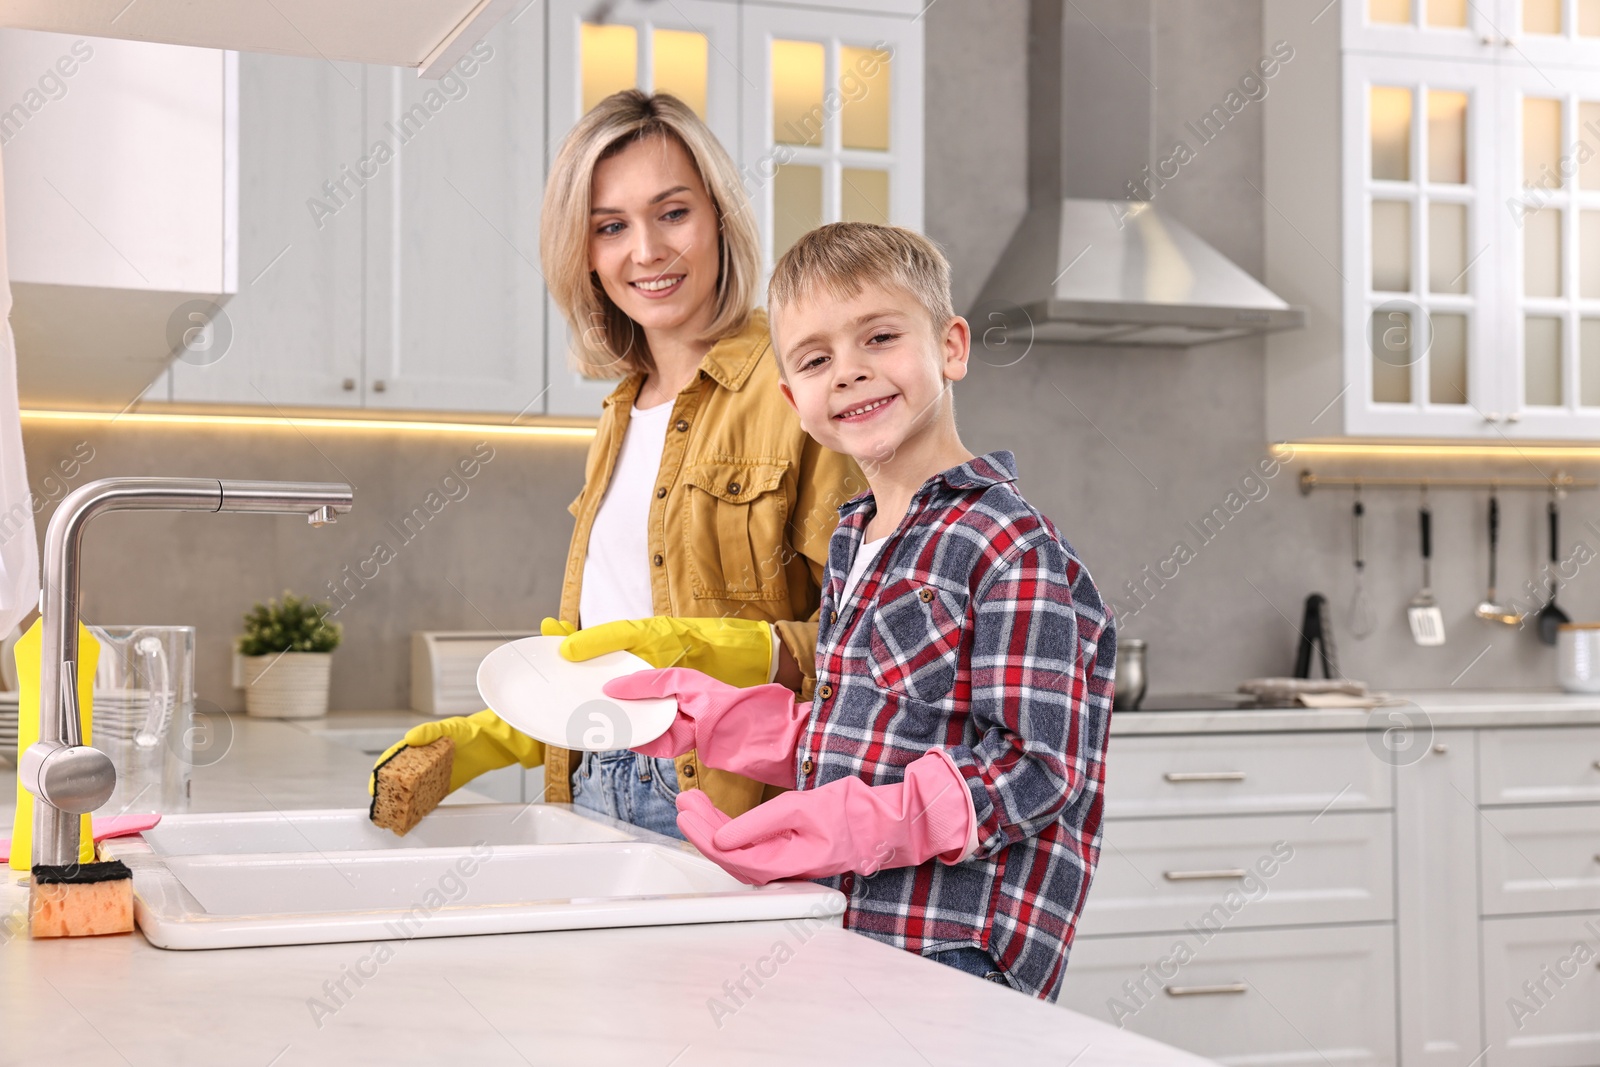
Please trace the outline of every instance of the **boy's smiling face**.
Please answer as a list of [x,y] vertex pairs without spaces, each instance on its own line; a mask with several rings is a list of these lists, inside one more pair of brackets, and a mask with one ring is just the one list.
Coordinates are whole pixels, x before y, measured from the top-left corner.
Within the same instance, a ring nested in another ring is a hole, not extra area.
[[898,288],[866,284],[853,298],[836,297],[820,287],[798,301],[770,309],[774,342],[783,372],[782,392],[796,410],[803,428],[823,446],[856,459],[862,465],[888,463],[909,440],[953,424],[953,411],[944,384],[966,375],[969,334],[966,321],[958,316],[938,330],[918,299]]

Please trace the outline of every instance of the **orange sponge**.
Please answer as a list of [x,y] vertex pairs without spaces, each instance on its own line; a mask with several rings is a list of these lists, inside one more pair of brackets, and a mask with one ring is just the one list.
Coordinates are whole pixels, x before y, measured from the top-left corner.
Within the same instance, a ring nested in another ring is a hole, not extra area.
[[453,763],[454,744],[450,738],[443,737],[427,745],[403,747],[375,769],[376,782],[369,815],[373,823],[403,837],[440,803],[449,792]]
[[35,865],[32,869],[29,903],[30,933],[35,938],[90,936],[131,932],[134,926],[133,909],[133,885],[129,868],[122,861],[113,861],[57,866]]

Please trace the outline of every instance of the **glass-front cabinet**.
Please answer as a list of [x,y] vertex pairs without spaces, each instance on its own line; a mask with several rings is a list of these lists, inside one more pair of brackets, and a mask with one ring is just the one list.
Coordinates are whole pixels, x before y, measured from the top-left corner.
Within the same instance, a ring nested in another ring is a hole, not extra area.
[[[579,118],[607,94],[633,86],[674,92],[702,116],[733,157],[756,212],[766,271],[802,233],[826,222],[848,220],[887,222],[917,229],[922,227],[922,38],[917,5],[890,1],[874,5],[832,9],[782,7],[728,0],[676,0],[669,4],[624,0],[607,7],[604,24],[596,22],[593,0],[556,0],[551,4],[550,133],[552,148]],[[592,414],[615,383],[582,380],[568,365],[568,328],[553,305],[548,308],[548,412],[558,415]]]
[[[1301,85],[1268,104],[1266,200],[1285,209],[1268,219],[1269,276],[1311,301],[1313,326],[1297,343],[1293,335],[1269,341],[1269,431],[1276,437],[1364,436],[1484,440],[1572,439],[1600,435],[1600,0],[1359,0],[1328,12],[1299,50],[1306,67],[1337,71],[1335,100]],[[1335,284],[1300,262],[1325,210],[1341,221],[1320,251],[1339,276]],[[1337,116],[1329,132],[1294,130],[1291,110]],[[1339,377],[1311,365],[1337,349]],[[1336,183],[1314,172],[1318,167],[1338,176]]]

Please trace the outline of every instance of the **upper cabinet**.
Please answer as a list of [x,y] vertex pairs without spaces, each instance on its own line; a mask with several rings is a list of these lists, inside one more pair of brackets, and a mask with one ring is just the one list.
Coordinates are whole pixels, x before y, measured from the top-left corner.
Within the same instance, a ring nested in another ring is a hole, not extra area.
[[757,214],[767,268],[804,230],[839,218],[885,221],[920,229],[922,222],[922,31],[916,3],[771,5],[725,0],[676,0],[672,2],[554,0],[510,14],[437,80],[421,80],[398,68],[247,54],[240,57],[240,279],[238,295],[225,307],[228,352],[185,353],[147,398],[279,407],[353,407],[508,415],[594,416],[615,382],[585,380],[571,368],[567,325],[547,294],[539,263],[539,216],[546,171],[565,133],[602,97],[628,87],[671,91],[701,114],[737,164]]
[[241,56],[241,283],[225,311],[229,350],[178,354],[164,399],[292,408],[321,406],[520,415],[544,412],[544,304],[538,264],[538,212],[544,167],[544,28],[540,17],[507,19],[436,80],[420,80],[402,69],[262,55]]
[[1600,74],[1600,0],[1508,0],[1476,5],[1462,0],[1362,0],[1307,26],[1266,5],[1267,37],[1294,41],[1300,70],[1274,87],[1265,112],[1268,284],[1311,310],[1305,334],[1268,339],[1268,433],[1275,440],[1358,436],[1484,441],[1585,439],[1600,433]]
[[[757,215],[767,271],[800,234],[829,221],[878,221],[922,228],[923,152],[922,28],[917,4],[893,0],[845,5],[823,2],[807,7],[718,0],[680,0],[666,5],[628,0],[609,5],[604,24],[590,21],[596,6],[589,0],[555,0],[550,5],[550,139],[553,147],[587,110],[607,94],[629,87],[668,91],[680,96],[703,117],[737,164]],[[583,379],[570,368],[568,327],[552,303],[548,308],[548,412],[553,415],[592,415],[615,383]]]
[[237,58],[234,53],[121,40],[94,40],[62,34],[0,30],[0,124],[5,161],[5,245],[21,399],[26,406],[123,409],[167,367],[177,338],[203,331],[209,314],[237,288]]

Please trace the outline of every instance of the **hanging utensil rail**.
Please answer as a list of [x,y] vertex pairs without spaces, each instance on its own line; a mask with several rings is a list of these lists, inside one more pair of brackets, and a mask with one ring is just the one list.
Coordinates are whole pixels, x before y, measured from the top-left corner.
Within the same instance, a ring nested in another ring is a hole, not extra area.
[[1301,495],[1310,495],[1314,489],[1330,487],[1437,489],[1529,489],[1565,491],[1600,488],[1600,481],[1592,479],[1578,479],[1560,472],[1547,477],[1513,477],[1493,478],[1471,477],[1403,477],[1355,475],[1318,475],[1309,470],[1302,470],[1299,477]]

